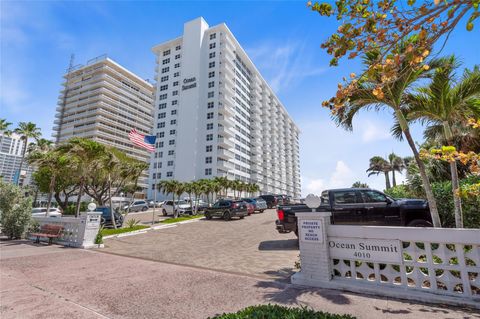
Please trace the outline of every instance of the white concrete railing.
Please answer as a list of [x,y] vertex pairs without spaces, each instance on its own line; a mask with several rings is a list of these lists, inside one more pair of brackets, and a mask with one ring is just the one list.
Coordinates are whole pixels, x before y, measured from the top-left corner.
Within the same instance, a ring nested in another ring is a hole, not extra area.
[[292,277],[292,283],[297,284],[370,293],[378,295],[397,297],[428,302],[443,302],[460,305],[467,305],[480,308],[480,229],[409,228],[401,227],[353,226],[330,225],[330,213],[311,213],[297,213],[300,234],[301,271]]
[[55,242],[62,245],[71,247],[86,248],[95,247],[94,241],[100,227],[101,212],[89,212],[83,214],[77,218],[73,217],[41,217],[35,216],[34,219],[39,223],[40,227],[45,224],[61,225],[63,228],[61,235]]

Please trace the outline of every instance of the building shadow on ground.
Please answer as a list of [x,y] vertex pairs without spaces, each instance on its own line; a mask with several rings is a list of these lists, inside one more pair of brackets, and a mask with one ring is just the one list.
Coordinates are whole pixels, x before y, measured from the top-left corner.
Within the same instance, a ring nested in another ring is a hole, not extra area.
[[262,251],[267,251],[288,250],[299,250],[298,239],[287,239],[283,240],[273,240],[263,241],[259,244],[258,249]]

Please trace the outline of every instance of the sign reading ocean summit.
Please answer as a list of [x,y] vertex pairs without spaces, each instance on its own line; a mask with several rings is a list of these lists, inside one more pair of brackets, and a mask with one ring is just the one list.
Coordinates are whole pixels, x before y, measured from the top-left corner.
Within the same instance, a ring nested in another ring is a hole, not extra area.
[[194,88],[197,86],[196,82],[196,78],[194,77],[190,77],[192,78],[186,78],[183,80],[182,91],[185,90],[189,89]]
[[399,240],[370,239],[352,238],[348,238],[328,237],[328,245],[331,258],[340,259],[350,259],[370,261],[381,262],[402,263],[402,252]]
[[299,227],[300,235],[300,239],[304,242],[308,242],[321,243],[323,242],[322,231],[322,225],[320,220],[301,220],[300,229]]

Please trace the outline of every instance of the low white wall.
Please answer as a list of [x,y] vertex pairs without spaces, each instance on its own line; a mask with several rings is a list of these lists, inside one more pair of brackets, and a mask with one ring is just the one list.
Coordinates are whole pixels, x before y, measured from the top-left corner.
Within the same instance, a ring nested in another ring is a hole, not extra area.
[[61,225],[63,229],[61,236],[55,241],[56,243],[71,247],[88,248],[95,247],[94,241],[100,227],[101,212],[89,212],[87,213],[83,213],[78,218],[72,217],[32,217],[41,225],[48,224]]
[[315,213],[297,213],[300,235],[301,271],[292,277],[292,283],[302,285],[339,289],[385,296],[397,297],[426,302],[437,302],[472,306],[480,309],[480,229],[409,228],[400,227],[351,226],[330,225],[329,213]]

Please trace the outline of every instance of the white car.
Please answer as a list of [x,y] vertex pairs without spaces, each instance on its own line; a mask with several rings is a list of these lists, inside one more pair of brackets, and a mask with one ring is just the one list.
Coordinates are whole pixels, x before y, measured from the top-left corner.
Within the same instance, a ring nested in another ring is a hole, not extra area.
[[174,205],[172,200],[167,200],[161,205],[162,211],[163,216],[172,215],[175,217],[179,217],[177,216],[181,214],[191,213],[191,211],[190,204],[183,200],[176,200]]
[[32,217],[62,217],[62,211],[58,208],[53,208],[55,207],[50,208],[48,213],[46,216],[47,208],[45,207],[39,207],[37,208],[33,208],[32,211]]

